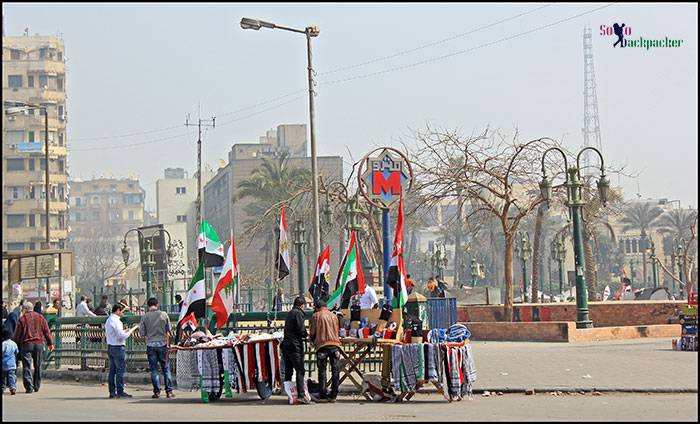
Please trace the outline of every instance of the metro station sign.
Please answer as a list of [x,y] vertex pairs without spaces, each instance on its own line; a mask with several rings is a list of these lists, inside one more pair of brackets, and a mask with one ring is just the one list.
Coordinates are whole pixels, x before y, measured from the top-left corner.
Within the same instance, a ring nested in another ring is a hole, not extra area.
[[[401,195],[406,193],[409,190],[412,183],[412,174],[408,160],[402,153],[395,149],[391,148],[383,148],[377,157],[369,157],[373,152],[367,155],[360,165],[359,181],[358,182],[361,192],[369,202],[381,208],[388,209],[400,199]],[[366,165],[366,170],[362,172],[363,165]]]

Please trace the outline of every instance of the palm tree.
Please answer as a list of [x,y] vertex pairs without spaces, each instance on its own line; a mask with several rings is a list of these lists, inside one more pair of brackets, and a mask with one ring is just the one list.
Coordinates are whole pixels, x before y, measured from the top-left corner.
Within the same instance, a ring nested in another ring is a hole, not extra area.
[[[658,218],[663,214],[663,210],[649,202],[643,203],[636,203],[625,209],[623,218],[619,221],[623,224],[623,231],[640,230],[641,247],[640,247],[643,256],[646,246],[647,230],[655,226]],[[643,276],[645,285],[647,280],[646,263],[646,258],[643,259]]]
[[694,222],[697,212],[689,209],[678,209],[667,212],[659,217],[657,224],[659,233],[675,237],[686,238],[690,235],[690,227]]

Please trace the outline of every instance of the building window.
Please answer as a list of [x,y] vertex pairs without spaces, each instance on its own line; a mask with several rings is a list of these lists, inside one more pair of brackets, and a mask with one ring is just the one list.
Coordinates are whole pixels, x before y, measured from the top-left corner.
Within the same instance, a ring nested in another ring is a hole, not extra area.
[[36,248],[36,243],[34,242],[29,243],[30,246],[30,250],[35,250]]
[[62,132],[61,131],[58,135],[58,142],[59,146],[64,146],[64,133]]
[[28,161],[28,170],[33,171],[35,170],[35,160],[33,158],[29,158]]
[[[31,199],[35,199],[35,188],[34,186],[30,186],[29,189],[29,198]],[[31,161],[29,162],[33,164],[33,160],[29,160]],[[33,167],[32,168],[33,170]]]
[[21,88],[22,86],[22,75],[9,75],[8,78],[8,84],[9,88]]
[[186,187],[176,187],[176,194],[186,194]]
[[20,58],[20,50],[11,49],[11,55],[10,55],[11,60],[19,60]]
[[8,214],[7,217],[7,227],[10,228],[19,228],[26,227],[26,219],[24,214],[14,214],[12,215]]
[[187,222],[187,216],[185,215],[177,215],[177,222]]
[[30,214],[29,217],[29,227],[35,227],[36,225],[35,220],[35,216],[34,214]]
[[57,61],[63,61],[63,53],[60,51],[58,51],[57,54]]
[[129,221],[133,221],[134,219],[134,211],[128,211],[128,219]]
[[63,119],[64,111],[64,106],[62,105],[58,105],[58,110],[57,115],[58,113],[58,119]]
[[48,76],[46,75],[39,75],[39,87],[42,88],[48,88]]
[[91,203],[94,204],[92,205],[98,204],[100,203],[100,199],[99,196],[93,196],[92,199]]
[[39,161],[40,167],[39,167],[41,171],[44,171],[46,168],[45,158],[39,158]]
[[7,243],[7,250],[24,250],[24,243]]
[[32,75],[28,75],[27,79],[28,83],[28,87],[33,88],[34,86],[34,76]]
[[57,88],[59,91],[63,91],[64,89],[64,81],[62,77],[58,77],[57,80]]
[[96,210],[97,211],[92,211],[92,220],[94,221],[98,221],[100,218],[100,212]]
[[39,57],[40,59],[44,59],[47,57],[48,49],[49,48],[44,47],[39,49]]
[[10,171],[23,171],[25,170],[24,163],[24,159],[8,159],[6,160],[7,170]]
[[76,212],[75,214],[75,218],[77,222],[81,221],[81,212]]
[[80,197],[76,197],[74,198],[75,200],[75,205],[78,206],[82,206],[82,198]]
[[64,161],[62,160],[58,160],[58,169],[59,173],[63,173],[64,171]]
[[28,142],[32,143],[35,142],[35,131],[28,131]]

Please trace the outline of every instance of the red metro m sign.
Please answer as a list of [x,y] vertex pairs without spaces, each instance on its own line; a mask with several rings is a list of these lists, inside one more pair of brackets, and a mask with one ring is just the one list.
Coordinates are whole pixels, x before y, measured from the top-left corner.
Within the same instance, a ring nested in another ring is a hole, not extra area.
[[[374,206],[387,209],[399,200],[402,194],[406,194],[412,186],[413,177],[408,158],[401,152],[393,148],[386,147],[373,150],[360,163],[360,168],[358,174],[358,185],[363,196]],[[370,157],[374,152],[381,150],[380,154],[376,157]]]

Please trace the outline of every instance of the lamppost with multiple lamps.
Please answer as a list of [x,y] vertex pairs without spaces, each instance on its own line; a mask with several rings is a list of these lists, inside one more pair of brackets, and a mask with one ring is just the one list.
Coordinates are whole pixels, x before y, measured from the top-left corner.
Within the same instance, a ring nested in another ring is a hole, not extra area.
[[304,257],[306,242],[306,231],[304,222],[300,217],[296,220],[294,232],[295,238],[294,243],[297,249],[298,267],[298,284],[299,296],[303,296],[305,290],[304,273]]
[[600,151],[593,147],[585,147],[577,153],[575,165],[569,168],[566,155],[563,150],[557,147],[551,147],[544,152],[541,159],[542,179],[539,185],[542,196],[548,206],[552,195],[552,182],[547,178],[545,167],[545,160],[547,153],[554,150],[559,152],[563,157],[567,176],[565,184],[567,191],[567,205],[570,209],[573,222],[574,250],[576,281],[577,328],[592,328],[593,324],[589,317],[587,294],[584,271],[585,267],[585,259],[583,249],[582,224],[582,209],[585,204],[582,194],[582,189],[585,184],[580,177],[580,160],[581,154],[588,150],[594,150],[600,158],[600,167],[601,175],[597,185],[600,199],[604,207],[607,202],[607,197],[610,184],[605,175],[604,159]]
[[656,261],[657,258],[655,254],[655,245],[652,239],[645,251],[649,258],[652,268],[652,276],[653,288],[658,288],[658,269]]
[[[681,237],[673,239],[673,244],[674,246],[678,269],[678,277],[679,281],[683,282],[683,271],[684,265],[683,261],[684,255],[684,250],[685,240]],[[681,283],[679,289],[680,300],[685,298],[685,288],[683,283]],[[687,281],[687,275],[686,278]]]
[[470,269],[471,277],[471,283],[472,287],[475,287],[477,282],[478,272],[478,264],[475,258],[473,257],[472,256]]
[[529,235],[527,232],[519,232],[518,237],[516,237],[514,244],[514,249],[516,254],[521,261],[523,285],[523,293],[522,302],[527,304],[527,300],[531,297],[528,293],[527,262],[531,255],[531,251]]
[[248,18],[242,18],[240,22],[241,28],[246,29],[258,30],[261,28],[280,29],[297,33],[305,34],[307,43],[307,65],[310,119],[311,168],[312,178],[313,216],[313,221],[314,242],[316,246],[316,256],[319,256],[321,251],[320,234],[320,218],[319,203],[318,180],[315,123],[315,109],[314,100],[315,92],[314,87],[315,83],[313,79],[314,71],[312,65],[312,61],[311,38],[316,37],[321,33],[317,26],[309,26],[302,30],[282,26],[269,22]]
[[[139,234],[144,241],[143,246],[140,251],[141,263],[146,269],[146,297],[148,301],[152,296],[152,271],[155,264],[153,257],[156,252],[156,250],[151,247],[151,240],[156,233],[165,232],[168,236],[168,244],[166,250],[167,259],[170,260],[174,255],[174,251],[172,247],[170,233],[166,230],[161,228],[156,230],[152,233],[151,238],[147,239],[141,230],[136,228],[128,230],[125,234],[121,251],[125,266],[128,266],[128,262],[130,255],[130,248],[128,247],[126,242],[128,234],[135,231]],[[165,307],[165,290],[163,287],[163,307]]]

